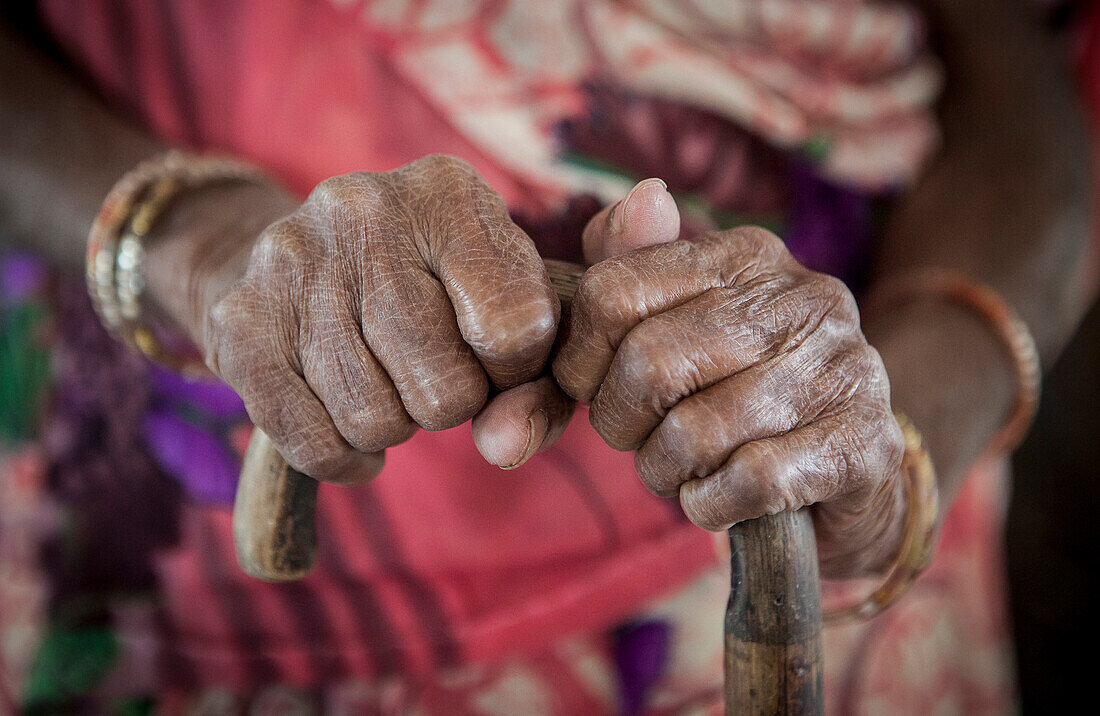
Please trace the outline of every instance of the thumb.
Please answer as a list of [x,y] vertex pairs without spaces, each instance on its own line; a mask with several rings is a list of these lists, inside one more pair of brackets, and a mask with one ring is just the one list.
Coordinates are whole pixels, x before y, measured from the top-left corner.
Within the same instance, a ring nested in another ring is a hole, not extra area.
[[[554,380],[548,375],[534,381],[516,386],[493,397],[473,420],[472,431],[476,448],[489,463],[508,469],[519,467],[535,453],[552,445],[565,430],[576,403],[563,393]],[[590,220],[584,231],[582,239],[585,259],[590,264],[621,253],[678,239],[681,216],[663,181],[653,178],[638,183],[621,202],[606,208]]]
[[552,445],[566,428],[576,403],[563,393],[549,375],[507,390],[492,398],[472,422],[472,432],[475,445],[485,460],[504,469],[513,469],[523,464],[535,453]]
[[674,200],[663,181],[658,178],[650,178],[637,183],[623,200],[602,210],[588,222],[582,236],[583,251],[586,262],[591,265],[615,255],[657,244],[673,241],[679,237],[680,225],[680,215]]

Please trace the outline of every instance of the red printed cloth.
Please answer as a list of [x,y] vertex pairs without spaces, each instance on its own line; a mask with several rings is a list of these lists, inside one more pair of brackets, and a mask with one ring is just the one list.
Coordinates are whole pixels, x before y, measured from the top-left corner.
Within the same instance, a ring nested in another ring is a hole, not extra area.
[[186,510],[183,545],[161,562],[169,607],[177,633],[165,646],[180,657],[176,677],[196,683],[225,682],[253,687],[276,679],[302,687],[351,674],[425,673],[462,662],[491,660],[507,652],[542,646],[563,634],[606,626],[717,561],[710,535],[686,523],[673,504],[650,496],[634,475],[630,456],[601,449],[582,412],[557,445],[510,473],[485,467],[466,426],[440,433],[423,433],[388,453],[385,475],[363,489],[322,488],[318,513],[319,555],[317,572],[297,585],[270,585],[243,577],[232,553],[229,510],[191,507]]

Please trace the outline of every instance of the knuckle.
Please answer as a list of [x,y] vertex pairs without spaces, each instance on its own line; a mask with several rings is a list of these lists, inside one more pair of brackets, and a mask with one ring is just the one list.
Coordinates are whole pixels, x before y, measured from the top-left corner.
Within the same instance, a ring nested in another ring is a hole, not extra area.
[[476,171],[470,163],[460,157],[443,153],[433,153],[424,156],[406,165],[409,169],[426,170],[448,173],[472,174]]
[[468,162],[456,156],[439,153],[433,153],[415,160],[395,171],[395,175],[406,181],[418,182],[429,181],[443,188],[468,188],[472,186],[487,186],[475,168]]
[[250,270],[267,279],[278,281],[283,280],[287,274],[294,275],[300,267],[310,260],[313,244],[292,219],[288,218],[276,222],[263,231],[257,241],[252,253]]
[[596,326],[607,330],[617,326],[627,326],[636,321],[639,312],[629,290],[623,290],[628,282],[623,275],[618,262],[613,258],[589,268],[580,281],[573,302],[573,310]]
[[526,373],[539,369],[549,350],[557,328],[560,311],[560,305],[551,293],[547,292],[540,295],[517,296],[508,309],[486,317],[467,329],[467,342],[480,356],[494,364],[513,367],[519,372]]
[[823,400],[819,412],[865,407],[877,410],[890,410],[890,396],[889,383],[880,357],[874,348],[861,341],[860,343],[843,349],[823,364],[816,377],[822,387],[821,396]]
[[817,326],[816,330],[823,330],[839,339],[859,331],[860,325],[855,300],[847,286],[837,278],[826,274],[808,271],[797,277],[793,286],[786,291],[784,298],[793,307],[792,312],[801,316],[807,326]]
[[267,433],[293,468],[318,480],[331,480],[340,475],[353,451],[327,420],[316,414],[303,415],[298,412],[298,406],[291,406],[273,396],[254,396],[245,403],[256,425]]
[[847,494],[858,494],[876,486],[887,476],[893,474],[901,463],[905,448],[902,433],[887,404],[886,406],[858,407],[849,412],[847,428],[837,442],[836,448],[837,474],[841,483],[833,491]]
[[783,459],[768,443],[758,442],[748,443],[737,451],[736,461],[741,501],[746,514],[756,516],[767,514],[776,514],[790,507],[790,502],[781,478]]
[[729,420],[748,421],[758,422],[778,426],[784,433],[814,419],[816,411],[811,400],[804,401],[803,396],[797,395],[792,391],[777,389],[774,391],[750,400],[740,401],[738,405],[731,410]]
[[250,286],[246,284],[235,287],[211,304],[206,310],[202,327],[204,360],[209,368],[217,375],[225,377],[222,373],[229,372],[239,348],[251,344],[250,336],[255,324],[250,318],[255,298],[254,293]]
[[693,475],[693,465],[691,457],[691,446],[695,437],[694,431],[685,426],[683,418],[674,411],[670,412],[655,430],[643,448],[636,453],[635,464],[643,484],[653,493],[662,497],[671,497],[675,495],[681,483]]
[[[551,365],[551,374],[564,393],[574,400],[588,401],[592,400],[595,389],[589,389],[589,382],[586,377],[578,367],[579,363],[570,356],[570,347],[567,342],[552,360]],[[575,356],[577,351],[573,351]]]
[[727,232],[745,250],[755,256],[774,259],[787,253],[786,245],[781,238],[774,233],[760,226],[749,225],[738,227]]
[[622,410],[623,396],[617,391],[606,388],[606,382],[591,404],[589,415],[590,424],[598,436],[610,447],[614,450],[622,452],[635,450],[638,446],[634,443],[634,435],[626,435],[629,428],[627,417]]
[[622,374],[634,400],[647,400],[657,412],[663,414],[693,392],[703,389],[708,383],[697,360],[720,365],[727,358],[712,352],[703,357],[685,351],[684,347],[668,339],[673,333],[673,321],[665,316],[657,316],[643,322],[630,331],[620,344],[619,354],[623,355]]
[[885,366],[880,354],[874,347],[864,341],[858,350],[858,362],[863,366],[865,374],[875,390],[873,394],[879,401],[885,403],[889,408],[889,381]]
[[413,424],[393,389],[358,371],[343,370],[334,381],[330,378],[318,395],[324,395],[324,405],[340,434],[356,449],[364,453],[378,452],[402,442],[412,435]]
[[413,429],[413,423],[404,411],[361,408],[334,412],[333,417],[337,426],[350,443],[363,452],[378,452],[401,443],[411,436]]
[[627,334],[621,342],[616,357],[619,381],[622,387],[634,397],[645,395],[663,401],[667,396],[671,382],[669,366],[669,360],[663,356],[662,343],[653,341],[653,332],[643,323]]
[[286,456],[290,464],[297,470],[318,480],[330,480],[340,475],[351,451],[350,448],[336,444],[336,441],[320,439],[310,440],[297,439],[289,441]]
[[681,470],[690,470],[693,464],[692,457],[694,453],[692,447],[699,434],[695,421],[681,410],[675,408],[667,414],[657,430],[663,452],[667,457],[668,462]]
[[859,400],[873,409],[890,413],[890,393],[889,382],[885,367],[880,355],[876,349],[865,342],[861,342],[858,346],[848,351],[843,362],[846,374],[852,377],[855,392]]
[[662,497],[670,497],[676,494],[677,488],[674,484],[675,470],[669,463],[667,454],[658,449],[643,449],[635,453],[635,468],[643,485],[653,494]]
[[231,291],[218,299],[207,309],[206,324],[208,332],[221,336],[232,331],[236,323],[236,318],[244,307],[238,293]]
[[766,443],[754,442],[741,447],[725,470],[702,480],[686,483],[681,490],[681,502],[688,517],[695,524],[705,529],[715,531],[727,528],[730,524],[768,514],[775,514],[797,506],[782,481],[783,471],[782,455],[778,454],[776,449]]
[[372,175],[364,172],[357,172],[328,178],[317,184],[306,201],[312,205],[316,205],[329,209],[359,202],[372,182]]
[[880,481],[883,475],[892,474],[901,464],[905,450],[904,438],[896,421],[888,410],[872,410],[867,420],[868,429],[859,441],[862,446],[860,453],[864,480]]
[[594,327],[596,317],[595,312],[597,305],[597,288],[590,275],[594,269],[589,268],[581,278],[570,302],[571,324],[583,324],[587,327]]
[[821,295],[827,298],[838,302],[845,295],[850,295],[845,284],[838,278],[829,274],[814,272],[812,280],[818,288]]
[[599,265],[587,269],[578,283],[571,301],[571,313],[577,319],[590,323],[596,318],[596,312],[599,306],[600,282],[597,276]]
[[825,274],[817,274],[815,281],[817,288],[817,292],[828,312],[849,324],[859,327],[859,314],[857,304],[853,294],[846,284],[838,278]]
[[884,474],[891,474],[897,471],[901,466],[905,456],[906,446],[904,436],[896,420],[891,416],[886,422],[886,429],[883,436],[882,453],[882,470]]

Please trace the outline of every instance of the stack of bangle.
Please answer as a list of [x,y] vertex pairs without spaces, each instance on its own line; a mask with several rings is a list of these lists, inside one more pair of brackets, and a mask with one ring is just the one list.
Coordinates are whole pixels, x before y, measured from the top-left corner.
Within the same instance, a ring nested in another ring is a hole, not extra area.
[[110,191],[89,232],[86,260],[86,279],[93,304],[104,325],[118,338],[153,361],[192,376],[208,375],[198,350],[166,325],[155,322],[142,305],[145,283],[142,269],[145,252],[144,241],[173,198],[186,189],[220,181],[262,181],[262,174],[257,168],[245,163],[222,158],[198,157],[171,151],[140,164],[121,178]]

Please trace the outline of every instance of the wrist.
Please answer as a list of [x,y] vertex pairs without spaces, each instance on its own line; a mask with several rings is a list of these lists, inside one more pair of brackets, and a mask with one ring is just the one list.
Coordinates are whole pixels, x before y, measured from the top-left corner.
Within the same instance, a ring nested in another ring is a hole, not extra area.
[[881,482],[877,490],[864,501],[849,506],[826,503],[814,505],[813,512],[819,533],[831,535],[829,540],[819,540],[818,551],[821,573],[826,579],[845,579],[865,577],[885,573],[899,552],[904,533],[907,504],[903,476],[899,468],[897,473],[889,476]]
[[289,194],[272,182],[227,181],[187,190],[173,200],[147,238],[144,270],[148,296],[152,309],[161,312],[194,341],[201,344],[203,318],[209,305],[245,273],[252,247],[260,233],[271,223],[293,211],[297,204]]
[[1012,410],[1017,388],[1012,364],[996,336],[976,313],[960,305],[930,297],[906,302],[883,313],[868,317],[864,326],[865,334],[882,356],[890,380],[893,409],[907,414],[923,435],[939,476],[943,508],[948,507],[955,490],[969,469]]

